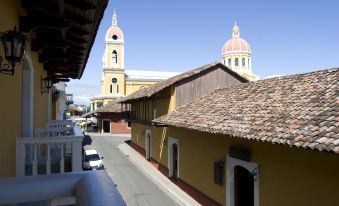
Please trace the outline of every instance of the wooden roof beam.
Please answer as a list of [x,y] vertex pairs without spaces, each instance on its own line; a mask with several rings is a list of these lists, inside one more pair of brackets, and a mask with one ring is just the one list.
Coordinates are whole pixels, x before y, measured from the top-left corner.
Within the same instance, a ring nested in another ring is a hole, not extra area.
[[28,16],[20,16],[19,21],[19,23],[20,31],[24,32],[28,32],[36,30],[38,28],[60,29],[69,29],[71,26],[71,22],[63,19],[41,13],[36,13],[28,12]]
[[78,23],[80,25],[84,25],[91,24],[92,22],[92,20],[90,20],[71,11],[65,10],[65,18],[74,22]]
[[92,4],[82,0],[65,0],[65,3],[73,7],[75,7],[79,9],[87,11],[88,10],[92,10],[97,8],[96,6]]
[[46,63],[44,64],[44,68],[45,70],[54,69],[58,69],[56,68],[61,69],[61,68],[64,69],[69,68],[71,65],[68,63],[56,62],[52,62],[50,63]]
[[77,36],[82,36],[89,35],[90,33],[90,32],[79,27],[72,25],[70,29],[69,28],[68,32],[72,33]]
[[69,48],[71,46],[69,42],[67,41],[60,40],[56,40],[48,39],[39,38],[37,39],[32,39],[31,44],[32,51],[40,51],[46,48]]
[[39,62],[48,62],[58,60],[63,60],[65,61],[70,60],[70,56],[63,53],[44,53],[44,52],[39,54]]

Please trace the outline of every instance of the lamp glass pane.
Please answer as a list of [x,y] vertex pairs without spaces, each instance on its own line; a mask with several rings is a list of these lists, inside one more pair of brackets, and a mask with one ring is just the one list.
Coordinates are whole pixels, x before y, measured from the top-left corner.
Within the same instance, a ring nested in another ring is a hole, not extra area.
[[19,61],[21,54],[22,43],[21,39],[14,39],[14,57],[18,59]]
[[5,55],[6,59],[11,56],[12,52],[11,41],[7,40],[6,39],[4,43]]

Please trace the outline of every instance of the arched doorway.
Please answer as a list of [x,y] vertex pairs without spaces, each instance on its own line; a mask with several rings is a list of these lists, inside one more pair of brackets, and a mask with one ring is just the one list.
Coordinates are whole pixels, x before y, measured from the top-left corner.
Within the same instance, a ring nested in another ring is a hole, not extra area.
[[254,206],[254,179],[252,174],[245,168],[241,166],[235,166],[234,169],[234,200],[235,206]]
[[226,206],[259,206],[259,181],[258,164],[253,162],[249,162],[227,156],[226,161]]

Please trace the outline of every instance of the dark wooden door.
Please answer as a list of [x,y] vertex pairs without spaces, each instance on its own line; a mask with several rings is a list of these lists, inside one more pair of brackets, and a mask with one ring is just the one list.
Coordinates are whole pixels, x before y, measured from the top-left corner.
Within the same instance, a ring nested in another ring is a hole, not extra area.
[[235,206],[254,206],[254,181],[253,176],[248,170],[243,167],[239,166],[234,167],[235,187]]
[[177,144],[173,144],[173,178],[176,179],[177,179],[178,175],[178,148]]
[[106,120],[104,120],[103,123],[103,132],[106,133],[110,133],[110,121]]

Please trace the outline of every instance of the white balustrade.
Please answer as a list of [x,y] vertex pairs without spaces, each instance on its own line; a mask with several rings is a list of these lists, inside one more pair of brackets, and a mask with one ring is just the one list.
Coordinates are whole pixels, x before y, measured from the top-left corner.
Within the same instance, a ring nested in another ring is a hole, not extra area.
[[[71,127],[62,127],[40,128],[36,128],[34,131],[34,138],[17,138],[16,145],[16,172],[17,176],[24,176],[26,167],[25,162],[25,153],[26,145],[32,145],[33,149],[32,171],[32,175],[37,175],[39,168],[39,164],[43,163],[46,167],[45,174],[50,174],[52,169],[52,164],[55,163],[52,159],[52,157],[60,158],[59,162],[60,173],[65,173],[65,167],[64,165],[65,161],[65,154],[70,155],[72,164],[71,169],[72,172],[78,172],[82,171],[82,142],[84,135],[81,130],[76,126]],[[47,145],[41,150],[40,146]],[[70,151],[67,146],[72,146]],[[44,151],[44,155],[43,156],[42,151]],[[64,148],[66,146],[66,151]]]
[[54,120],[50,121],[48,124],[47,122],[47,127],[58,127],[56,128],[63,127],[73,127],[77,124],[76,123],[71,121],[72,120]]

